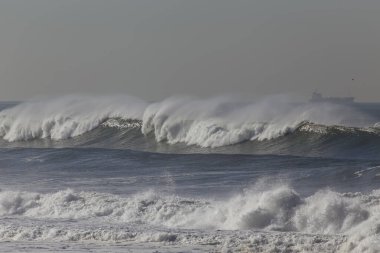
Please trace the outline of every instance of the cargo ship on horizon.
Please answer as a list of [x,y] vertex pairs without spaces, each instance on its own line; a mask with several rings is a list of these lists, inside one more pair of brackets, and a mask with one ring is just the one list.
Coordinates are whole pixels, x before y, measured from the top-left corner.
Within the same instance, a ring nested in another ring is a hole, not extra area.
[[355,98],[353,97],[323,97],[321,93],[317,92],[313,92],[311,99],[310,98],[309,102],[316,103],[326,102],[328,103],[347,104],[351,104],[355,103]]

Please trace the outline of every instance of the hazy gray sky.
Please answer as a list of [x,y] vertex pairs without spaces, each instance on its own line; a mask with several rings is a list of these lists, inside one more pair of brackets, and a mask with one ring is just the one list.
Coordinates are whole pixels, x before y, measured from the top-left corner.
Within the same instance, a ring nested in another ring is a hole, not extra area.
[[380,0],[189,0],[1,0],[0,5],[0,100],[18,100],[43,95],[57,95],[69,93],[125,93],[151,100],[157,100],[175,94],[189,94],[209,96],[222,93],[241,93],[256,97],[272,93],[297,93],[306,98],[315,89],[330,95],[354,95],[361,101],[380,101]]

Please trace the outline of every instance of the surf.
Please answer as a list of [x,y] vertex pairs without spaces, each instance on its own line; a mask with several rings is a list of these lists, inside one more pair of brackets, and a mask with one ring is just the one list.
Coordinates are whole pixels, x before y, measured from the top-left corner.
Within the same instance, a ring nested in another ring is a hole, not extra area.
[[[368,247],[372,250],[378,250],[377,245],[372,243],[377,236],[378,206],[380,196],[378,190],[367,193],[339,193],[326,189],[321,190],[307,197],[303,197],[288,185],[277,185],[269,188],[253,187],[228,199],[221,200],[185,198],[179,196],[162,194],[151,191],[143,192],[127,197],[105,193],[65,190],[52,193],[44,193],[0,191],[0,216],[10,218],[15,217],[24,220],[23,224],[8,226],[4,223],[0,227],[0,239],[5,240],[23,238],[30,240],[72,240],[83,241],[90,240],[111,241],[140,240],[144,237],[152,241],[165,242],[165,241],[182,243],[188,240],[181,229],[206,231],[213,230],[224,230],[228,237],[228,231],[239,230],[244,231],[245,243],[251,243],[255,247],[255,241],[250,241],[250,231],[260,235],[265,231],[282,232],[281,237],[294,236],[292,232],[297,232],[297,238],[303,238],[303,234],[329,235],[329,240],[335,236],[342,238],[330,245],[343,252],[355,252]],[[96,221],[99,226],[104,223],[110,226],[127,226],[121,230],[102,228],[94,231],[92,227],[85,232],[74,227],[68,228],[65,220],[85,222]],[[29,219],[44,220],[44,225],[31,227],[28,223]],[[58,221],[58,227],[65,226],[59,232],[46,225]],[[202,232],[197,232],[192,239],[200,242],[204,240]],[[273,243],[279,239],[270,238],[273,233],[267,235]],[[154,227],[162,227],[161,232],[155,231]],[[150,235],[142,228],[149,227]],[[235,231],[231,236],[240,236]],[[207,236],[214,236],[210,231]],[[221,236],[222,241],[228,239]],[[168,234],[164,229],[170,229]],[[310,247],[316,245],[311,242]]]
[[[67,147],[84,146],[118,148],[142,149],[153,151],[160,145],[186,146],[180,150],[185,152],[211,150],[218,152],[222,150],[227,153],[233,152],[268,154],[284,154],[318,155],[317,151],[327,147],[335,153],[347,153],[360,146],[364,154],[367,150],[370,156],[379,151],[376,147],[380,140],[380,129],[377,119],[350,106],[321,103],[317,104],[296,104],[283,96],[270,97],[254,102],[231,96],[224,96],[206,99],[183,97],[172,97],[159,102],[149,103],[137,98],[125,95],[126,96],[72,96],[25,102],[0,111],[0,135],[3,140],[1,147],[39,145],[55,147],[63,146]],[[301,141],[306,148],[302,153]],[[334,150],[330,149],[333,144]]]

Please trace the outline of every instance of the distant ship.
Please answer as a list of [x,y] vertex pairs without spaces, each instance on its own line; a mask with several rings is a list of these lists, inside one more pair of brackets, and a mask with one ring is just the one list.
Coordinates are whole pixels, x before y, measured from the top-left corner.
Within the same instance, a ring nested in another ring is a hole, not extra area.
[[315,92],[313,92],[312,97],[309,101],[314,103],[317,102],[324,102],[340,104],[353,104],[355,99],[354,97],[323,97],[321,93]]

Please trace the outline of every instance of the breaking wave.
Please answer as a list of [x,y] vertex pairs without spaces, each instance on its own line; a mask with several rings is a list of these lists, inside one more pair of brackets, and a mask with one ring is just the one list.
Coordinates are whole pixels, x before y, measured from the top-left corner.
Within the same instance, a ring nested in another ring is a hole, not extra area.
[[84,97],[73,96],[69,97],[64,97],[56,99],[39,101],[26,102],[0,112],[0,135],[6,140],[11,142],[18,141],[24,141],[42,138],[50,138],[54,140],[66,139],[81,135],[94,129],[107,119],[117,117],[128,119],[129,118],[140,118],[146,105],[144,101],[131,97],[124,96],[112,97]]
[[[355,145],[365,151],[373,152],[374,147],[380,143],[380,131],[379,124],[374,122],[372,118],[352,108],[340,105],[326,104],[293,104],[281,96],[262,100],[254,103],[240,100],[232,97],[220,97],[203,100],[191,98],[175,97],[156,103],[147,103],[139,99],[127,96],[105,97],[90,97],[72,96],[48,100],[26,102],[0,112],[0,135],[4,141],[22,146],[31,141],[41,140],[53,146],[58,143],[68,146],[85,145],[104,147],[134,148],[133,145],[150,147],[160,144],[173,145],[177,144],[215,149],[225,147],[223,152],[228,152],[228,146],[244,146],[244,153],[281,153],[281,150],[290,150],[302,142],[310,148],[308,154],[323,149],[323,144],[339,143],[339,149],[350,149]],[[104,141],[112,139],[112,144],[108,141],[106,146]],[[363,147],[362,143],[367,143],[367,147]]]
[[[308,197],[302,197],[291,187],[280,185],[264,190],[255,187],[224,201],[218,200],[194,199],[149,192],[142,193],[127,197],[95,192],[81,192],[70,190],[42,194],[38,193],[6,191],[0,192],[0,216],[10,218],[15,216],[29,218],[47,220],[62,220],[98,221],[103,221],[107,224],[127,224],[141,226],[161,226],[171,229],[242,230],[296,232],[308,234],[341,235],[347,237],[343,252],[355,251],[365,247],[367,243],[373,247],[380,246],[373,243],[378,236],[380,223],[380,191],[374,191],[368,194],[360,193],[338,193],[327,189],[319,191]],[[0,226],[0,235],[5,239],[12,237],[11,233],[6,233],[5,229]],[[176,240],[176,236],[171,236],[172,240]],[[123,239],[121,234],[119,239]]]

